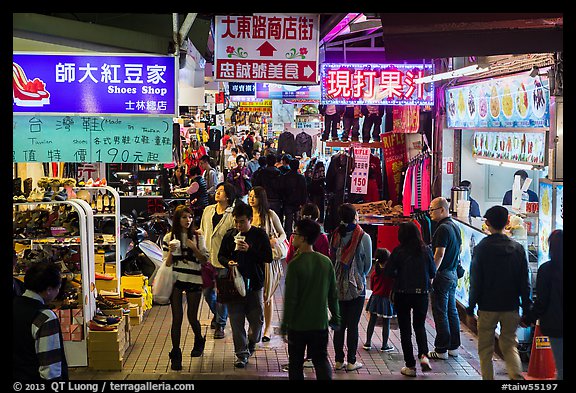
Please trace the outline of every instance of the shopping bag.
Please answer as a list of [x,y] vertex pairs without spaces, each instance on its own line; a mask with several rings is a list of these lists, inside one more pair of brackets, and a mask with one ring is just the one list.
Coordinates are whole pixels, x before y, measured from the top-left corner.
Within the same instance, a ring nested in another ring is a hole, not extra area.
[[172,270],[172,266],[168,266],[164,262],[157,271],[152,284],[152,288],[153,302],[159,304],[169,304],[173,288],[174,282],[175,282]]
[[286,258],[289,247],[289,243],[287,239],[282,240],[284,241],[279,241],[279,234],[277,233],[272,220],[269,217],[270,235],[270,239],[277,239],[272,246],[271,244],[272,249],[273,259],[276,260],[281,260]]
[[[234,280],[234,276],[232,272],[232,268],[229,268],[228,275],[221,277],[217,276],[216,280],[217,302],[224,304],[242,301],[245,294],[243,295],[240,294],[237,288]],[[242,277],[241,276],[238,272],[238,276]]]
[[240,273],[237,266],[235,264],[231,269],[231,274],[233,278],[234,285],[239,295],[243,297],[246,296],[246,289],[244,279],[242,275]]
[[282,263],[279,259],[275,259],[270,263],[264,263],[264,271],[265,275],[263,297],[265,303],[269,302],[272,298],[274,294],[280,283],[280,279],[284,272],[283,269]]

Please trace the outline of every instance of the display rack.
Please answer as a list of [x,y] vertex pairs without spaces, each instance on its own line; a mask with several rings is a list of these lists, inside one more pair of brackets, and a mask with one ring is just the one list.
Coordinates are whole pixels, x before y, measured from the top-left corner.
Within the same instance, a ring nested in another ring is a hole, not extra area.
[[[14,245],[19,244],[25,249],[35,250],[71,248],[80,254],[80,271],[63,271],[63,277],[69,278],[80,284],[77,308],[61,308],[62,304],[55,303],[56,307],[55,312],[70,315],[69,319],[60,317],[60,321],[64,334],[68,334],[75,339],[64,340],[64,348],[68,364],[70,367],[88,366],[88,352],[87,348],[88,324],[95,314],[96,307],[95,282],[95,276],[92,267],[94,263],[93,258],[94,238],[93,231],[94,225],[92,209],[84,200],[76,199],[62,201],[13,203],[13,241]],[[46,212],[54,214],[67,211],[67,207],[78,215],[78,233],[57,232],[52,228],[53,233],[47,234],[51,229],[42,229],[40,220],[33,221],[35,212],[37,218],[41,217],[40,212]],[[74,332],[67,332],[65,327],[72,328],[81,329],[82,334],[70,335]],[[23,220],[27,223],[24,227],[20,226]],[[81,310],[77,314],[75,310]],[[59,208],[64,205],[64,209]]]

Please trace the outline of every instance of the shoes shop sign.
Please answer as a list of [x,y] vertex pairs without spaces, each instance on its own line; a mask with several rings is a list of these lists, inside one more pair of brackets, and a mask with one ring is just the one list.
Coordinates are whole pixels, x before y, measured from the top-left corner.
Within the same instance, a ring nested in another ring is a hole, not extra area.
[[79,116],[35,115],[13,114],[13,162],[64,162],[87,163],[165,163],[172,162],[173,128],[173,116],[139,117],[115,116]]
[[222,81],[289,83],[294,84],[316,84],[318,80],[318,73],[319,15],[270,14],[263,13],[249,16],[237,15],[215,16],[215,80]]
[[13,52],[13,113],[42,113],[116,115],[164,115],[177,116],[176,62],[173,56],[114,54],[44,54]]

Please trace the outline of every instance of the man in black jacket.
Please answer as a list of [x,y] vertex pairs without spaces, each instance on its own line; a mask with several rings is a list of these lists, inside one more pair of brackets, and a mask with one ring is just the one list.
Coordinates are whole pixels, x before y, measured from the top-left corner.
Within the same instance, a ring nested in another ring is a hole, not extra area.
[[502,206],[493,206],[484,215],[490,235],[480,241],[474,249],[470,272],[469,305],[466,311],[469,316],[473,316],[474,310],[478,304],[478,318],[477,322],[478,338],[478,350],[482,379],[489,380],[494,379],[492,359],[494,348],[495,326],[500,322],[499,345],[505,360],[508,373],[510,379],[522,379],[522,366],[517,347],[516,332],[520,321],[519,306],[523,308],[523,313],[529,311],[532,304],[528,262],[523,246],[502,232],[508,222],[508,210]]
[[[264,263],[272,262],[272,251],[266,230],[251,225],[253,213],[251,207],[242,202],[237,202],[232,212],[235,222],[235,227],[227,231],[223,238],[218,255],[219,263],[229,269],[236,264],[246,286],[246,296],[240,298],[236,301],[228,303],[228,308],[230,323],[232,329],[236,360],[234,364],[236,368],[244,368],[248,362],[248,358],[254,353],[256,345],[261,339],[264,320],[263,305]],[[245,320],[249,323],[248,336],[245,329]]]
[[305,176],[299,172],[299,162],[296,158],[289,161],[289,171],[280,177],[281,193],[283,197],[283,204],[284,222],[283,226],[287,237],[289,239],[293,231],[293,224],[296,219],[296,213],[300,210],[301,206],[305,204],[307,200],[307,185]]
[[252,186],[262,186],[266,191],[270,209],[275,211],[280,219],[282,220],[282,204],[281,195],[279,189],[279,181],[281,174],[280,170],[275,166],[276,162],[276,157],[273,153],[266,156],[266,166],[260,170],[259,175],[252,179]]

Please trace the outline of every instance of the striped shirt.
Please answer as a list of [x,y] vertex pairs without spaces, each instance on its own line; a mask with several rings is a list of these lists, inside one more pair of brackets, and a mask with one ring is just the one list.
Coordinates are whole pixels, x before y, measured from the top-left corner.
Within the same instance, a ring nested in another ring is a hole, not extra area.
[[[42,378],[48,380],[61,377],[62,373],[62,348],[63,344],[60,340],[60,324],[57,315],[51,309],[43,309],[33,321],[31,329],[32,336],[36,342],[35,346],[36,352],[39,362],[39,372]],[[44,304],[44,299],[36,293],[27,289],[22,296],[28,297],[39,301]]]
[[[181,239],[181,244],[182,256],[172,255],[172,268],[175,281],[187,282],[200,285],[203,283],[201,273],[201,265],[191,249],[183,247],[186,242],[187,237],[185,233]],[[172,238],[172,233],[168,232],[164,237],[162,242],[163,256],[163,261],[167,260],[169,249],[169,243]],[[198,233],[198,238],[194,237],[191,241],[197,241],[197,246],[202,254],[206,255],[208,259],[208,252],[205,246],[205,242],[201,233]]]

